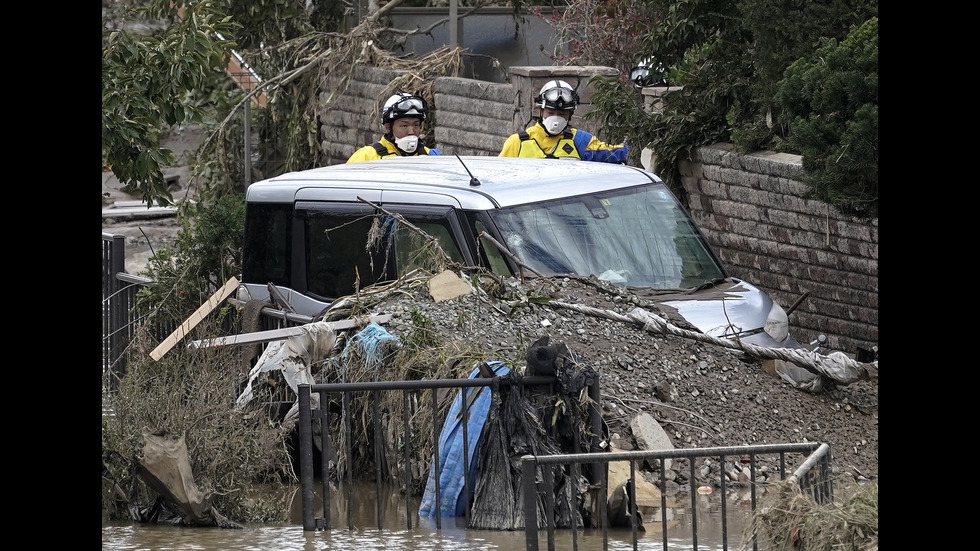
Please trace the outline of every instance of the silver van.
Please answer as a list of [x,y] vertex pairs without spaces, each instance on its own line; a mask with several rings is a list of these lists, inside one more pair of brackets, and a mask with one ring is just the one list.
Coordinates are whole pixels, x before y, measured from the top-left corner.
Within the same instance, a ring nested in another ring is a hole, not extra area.
[[337,165],[290,173],[248,187],[241,298],[267,299],[270,282],[282,292],[297,313],[315,317],[335,300],[374,283],[392,280],[426,264],[428,240],[419,231],[404,231],[407,223],[436,239],[452,260],[468,266],[479,266],[502,276],[561,275],[593,276],[614,284],[639,288],[698,330],[719,338],[736,338],[762,347],[800,346],[790,335],[786,312],[760,289],[728,273],[678,200],[655,174],[630,166],[585,161],[449,155],[405,157]]

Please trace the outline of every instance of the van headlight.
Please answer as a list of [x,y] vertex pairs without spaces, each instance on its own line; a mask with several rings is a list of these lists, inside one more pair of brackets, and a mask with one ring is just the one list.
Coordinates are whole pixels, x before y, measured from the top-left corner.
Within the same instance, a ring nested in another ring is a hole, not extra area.
[[236,295],[236,299],[246,303],[252,300],[250,293],[246,285],[239,285]]
[[781,306],[774,302],[765,323],[764,330],[767,334],[777,342],[781,343],[785,342],[789,335],[789,329],[788,316]]

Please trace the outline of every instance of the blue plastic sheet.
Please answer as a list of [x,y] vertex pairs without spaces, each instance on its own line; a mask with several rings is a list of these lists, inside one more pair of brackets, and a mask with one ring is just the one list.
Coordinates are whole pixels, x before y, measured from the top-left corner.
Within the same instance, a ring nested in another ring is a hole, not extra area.
[[[439,464],[438,489],[436,485],[435,462],[430,465],[430,471],[419,511],[421,517],[450,516],[463,516],[469,498],[462,499],[464,484],[464,445],[462,415],[464,400],[468,401],[474,393],[479,392],[468,410],[469,419],[466,430],[466,462],[469,468],[468,489],[471,497],[476,483],[476,463],[475,458],[480,437],[489,412],[492,394],[488,387],[462,388],[450,408],[439,439]],[[510,370],[500,361],[487,362],[497,376],[507,375]],[[475,368],[467,378],[473,379],[480,376],[479,368]],[[436,508],[436,495],[437,489],[440,495],[439,512]]]

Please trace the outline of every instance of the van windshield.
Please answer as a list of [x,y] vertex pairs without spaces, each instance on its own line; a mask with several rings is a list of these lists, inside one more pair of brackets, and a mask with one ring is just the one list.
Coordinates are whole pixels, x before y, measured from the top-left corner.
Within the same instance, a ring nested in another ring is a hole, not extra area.
[[519,259],[533,270],[545,275],[558,274],[592,275],[616,284],[664,289],[686,289],[726,276],[725,271],[682,206],[663,184],[653,184],[590,195],[563,198],[493,211],[492,216],[504,242]]

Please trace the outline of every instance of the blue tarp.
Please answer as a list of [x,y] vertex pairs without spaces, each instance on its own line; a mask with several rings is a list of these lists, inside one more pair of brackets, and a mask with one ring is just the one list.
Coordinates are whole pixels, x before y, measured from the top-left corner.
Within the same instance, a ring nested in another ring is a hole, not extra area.
[[[466,454],[469,471],[468,489],[471,496],[476,484],[476,466],[475,455],[491,403],[492,394],[487,387],[463,388],[450,408],[439,439],[439,476],[440,514],[436,509],[436,490],[435,462],[430,467],[430,472],[418,514],[423,517],[446,516],[463,516],[469,499],[461,499],[464,486],[464,444],[462,420],[463,400],[469,400],[473,393],[479,392],[468,411]],[[500,361],[487,362],[497,376],[508,375],[509,369]],[[467,378],[471,379],[479,377],[479,369],[475,368]]]

